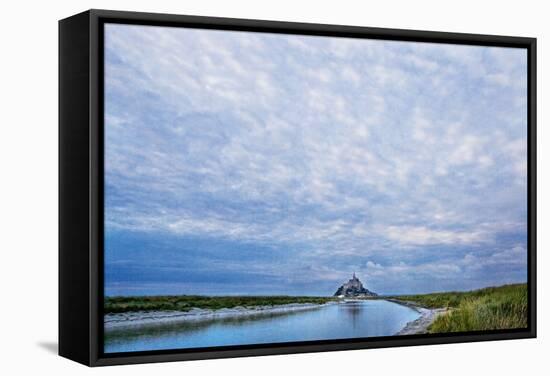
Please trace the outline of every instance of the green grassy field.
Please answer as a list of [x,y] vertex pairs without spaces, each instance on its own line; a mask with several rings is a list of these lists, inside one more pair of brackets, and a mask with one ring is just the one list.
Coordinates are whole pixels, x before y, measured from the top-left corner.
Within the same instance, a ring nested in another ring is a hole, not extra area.
[[104,313],[114,313],[144,311],[187,311],[193,308],[211,309],[214,310],[225,308],[263,306],[270,306],[297,303],[303,303],[322,304],[334,299],[327,297],[305,297],[283,296],[217,296],[213,297],[205,296],[193,296],[182,295],[180,296],[154,296],[132,297],[106,297],[104,303]]
[[416,295],[409,295],[393,296],[397,299],[414,302],[421,306],[428,308],[449,308],[448,312],[438,317],[431,325],[428,330],[432,333],[437,333],[471,331],[522,328],[527,328],[528,309],[527,284],[514,284],[497,287],[492,287],[466,292],[451,292]]

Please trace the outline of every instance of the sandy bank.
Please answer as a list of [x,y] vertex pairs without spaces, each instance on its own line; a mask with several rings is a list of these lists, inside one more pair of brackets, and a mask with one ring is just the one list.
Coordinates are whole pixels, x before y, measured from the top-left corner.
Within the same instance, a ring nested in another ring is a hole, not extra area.
[[397,300],[398,299],[386,299],[389,301],[394,303],[403,305],[415,310],[420,313],[420,317],[415,320],[408,322],[405,327],[395,334],[399,335],[425,334],[428,332],[428,328],[432,323],[439,315],[444,314],[447,310],[446,308],[430,309],[424,308],[413,302]]

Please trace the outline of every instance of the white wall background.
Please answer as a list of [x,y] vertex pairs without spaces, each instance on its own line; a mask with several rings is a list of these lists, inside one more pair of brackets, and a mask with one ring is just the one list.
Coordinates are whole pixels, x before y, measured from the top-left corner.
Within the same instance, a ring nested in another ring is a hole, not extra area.
[[[232,0],[202,0],[168,1],[122,0],[70,1],[62,0],[54,2],[11,1],[3,3],[0,39],[2,104],[0,112],[0,240],[1,261],[0,266],[0,373],[5,375],[35,372],[63,375],[100,374],[104,375],[197,374],[257,375],[306,374],[330,375],[347,373],[359,374],[456,375],[493,374],[504,375],[541,374],[548,364],[550,326],[547,319],[549,312],[547,287],[550,282],[549,259],[545,252],[550,243],[549,228],[550,154],[550,131],[544,126],[548,119],[545,105],[549,99],[550,29],[545,1],[481,1],[477,0],[446,1],[434,0],[366,1]],[[56,356],[57,328],[57,20],[89,8],[96,8],[338,24],[538,37],[538,193],[538,261],[539,339],[525,340],[325,353],[116,367],[90,369]]]

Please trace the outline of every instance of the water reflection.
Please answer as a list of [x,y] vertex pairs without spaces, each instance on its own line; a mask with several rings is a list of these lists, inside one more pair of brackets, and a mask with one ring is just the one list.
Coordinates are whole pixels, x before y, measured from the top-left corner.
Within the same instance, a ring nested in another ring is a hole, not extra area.
[[321,340],[394,335],[410,321],[415,320],[419,315],[416,311],[404,306],[381,300],[367,300],[363,301],[350,301],[305,311],[266,313],[256,315],[147,326],[141,326],[107,331],[105,337],[105,352],[141,351],[167,349],[177,349],[220,346]]
[[364,305],[359,302],[354,301],[350,301],[339,305],[339,309],[343,312],[345,316],[351,323],[354,330],[357,326],[357,323],[361,316]]

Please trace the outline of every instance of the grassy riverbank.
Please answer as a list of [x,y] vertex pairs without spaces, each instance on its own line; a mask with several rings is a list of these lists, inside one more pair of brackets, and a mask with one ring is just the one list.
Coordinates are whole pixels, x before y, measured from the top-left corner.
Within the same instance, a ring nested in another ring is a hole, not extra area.
[[473,331],[519,328],[526,328],[528,312],[527,284],[515,284],[496,287],[492,287],[466,292],[451,292],[416,295],[404,295],[392,297],[400,300],[413,302],[427,308],[449,308],[448,312],[437,317],[427,330],[431,333]]
[[214,310],[225,308],[262,306],[273,306],[289,304],[324,304],[334,299],[327,297],[305,297],[283,296],[200,296],[183,295],[179,296],[149,296],[127,297],[120,296],[116,297],[106,297],[104,303],[104,313],[115,313],[145,311],[187,311],[193,308],[209,309]]

